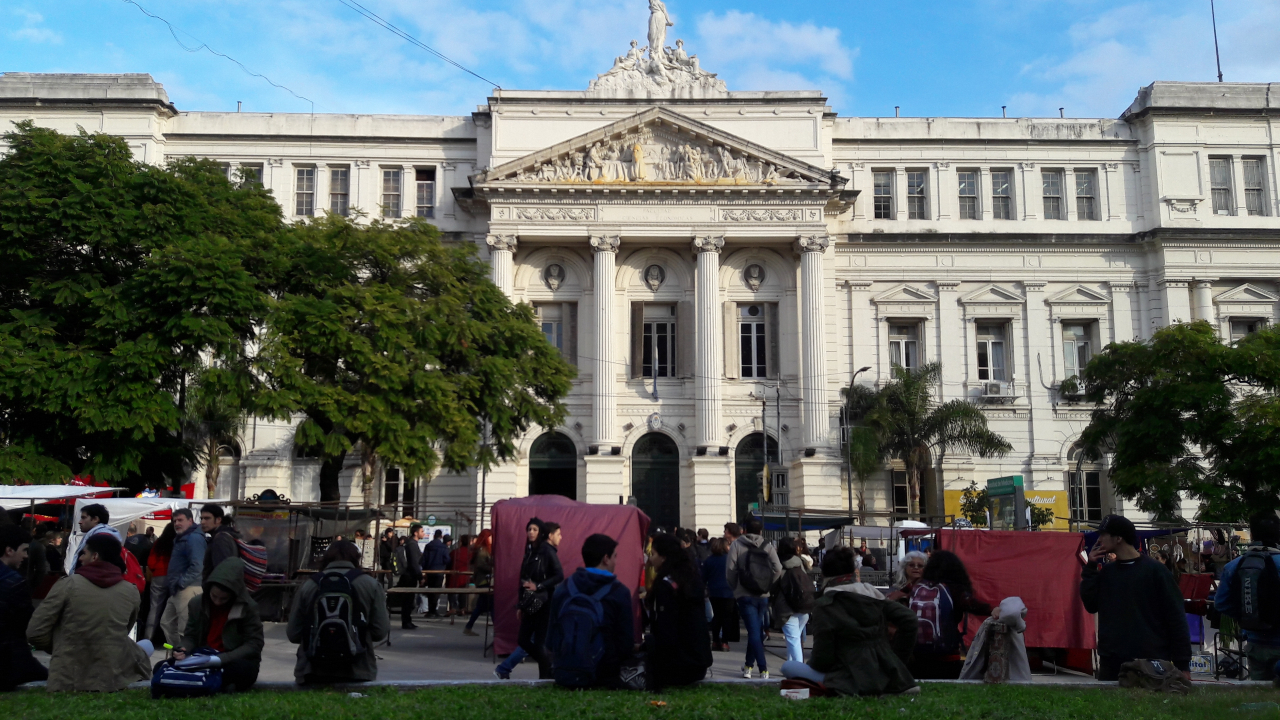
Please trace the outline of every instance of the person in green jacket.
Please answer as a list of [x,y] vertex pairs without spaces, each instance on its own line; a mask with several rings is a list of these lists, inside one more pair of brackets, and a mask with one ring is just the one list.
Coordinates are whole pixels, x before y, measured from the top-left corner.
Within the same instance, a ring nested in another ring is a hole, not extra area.
[[299,587],[291,609],[286,633],[289,641],[299,645],[294,675],[298,684],[372,681],[377,679],[375,645],[386,639],[390,630],[390,621],[386,601],[386,593],[381,584],[368,574],[361,574],[351,582],[357,612],[362,619],[359,640],[366,650],[355,658],[349,668],[324,674],[315,671],[308,655],[308,648],[315,603],[322,575],[344,575],[357,568],[360,561],[360,553],[356,545],[349,541],[338,541],[331,544],[321,561],[322,571]]
[[788,660],[782,667],[783,676],[812,681],[842,695],[876,695],[920,692],[906,664],[915,644],[918,623],[915,614],[903,605],[886,600],[874,586],[856,581],[854,553],[849,547],[838,547],[827,553],[823,560],[824,592],[815,602],[809,625],[814,641],[813,651],[808,664]]
[[222,668],[222,692],[241,692],[249,690],[257,682],[264,645],[264,630],[258,606],[250,596],[244,584],[245,565],[239,557],[224,559],[213,569],[202,587],[202,594],[190,599],[186,629],[173,653],[174,660],[183,660],[197,650],[207,648],[217,651],[216,661],[210,665]]

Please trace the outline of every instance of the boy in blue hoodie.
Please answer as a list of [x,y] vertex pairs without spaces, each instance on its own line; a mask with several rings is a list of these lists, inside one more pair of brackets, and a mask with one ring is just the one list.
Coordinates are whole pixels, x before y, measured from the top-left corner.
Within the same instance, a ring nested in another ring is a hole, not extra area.
[[[617,542],[604,534],[594,534],[586,539],[581,550],[584,567],[577,569],[571,577],[557,587],[551,602],[547,646],[554,659],[556,683],[570,687],[598,686],[603,687],[621,687],[620,670],[623,664],[632,659],[635,648],[635,629],[631,592],[615,577]],[[578,619],[569,617],[574,613],[564,613],[566,604],[575,593],[598,598],[603,613],[599,628],[604,650],[593,668],[580,667],[583,653],[573,651],[573,625]]]

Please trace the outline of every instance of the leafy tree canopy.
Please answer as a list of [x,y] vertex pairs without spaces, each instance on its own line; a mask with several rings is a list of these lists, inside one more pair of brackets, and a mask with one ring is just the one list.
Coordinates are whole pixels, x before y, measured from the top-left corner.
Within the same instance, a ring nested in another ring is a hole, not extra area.
[[1217,522],[1241,522],[1257,511],[1280,508],[1280,398],[1280,328],[1267,328],[1232,344],[1224,344],[1210,323],[1199,321],[1156,330],[1150,341],[1111,344],[1093,359],[1079,378],[1087,400],[1098,404],[1080,442],[1092,460],[1113,452],[1110,479],[1118,494],[1161,519],[1173,519],[1180,513],[1182,495],[1200,501],[1199,519]]
[[[477,260],[471,244],[445,245],[434,227],[424,222],[359,226],[345,218],[331,216],[291,228],[283,235],[282,249],[288,268],[272,309],[258,360],[267,388],[259,398],[259,411],[282,418],[300,410],[306,417],[297,430],[296,442],[321,454],[321,501],[336,500],[342,457],[359,443],[387,464],[401,468],[408,477],[429,478],[440,466],[456,471],[512,457],[519,437],[533,424],[549,427],[561,422],[566,412],[562,402],[575,371],[541,335],[529,305],[514,305],[489,279],[489,268]],[[485,419],[491,424],[489,442],[482,442]]]
[[184,475],[193,453],[182,437],[183,389],[195,379],[240,398],[249,390],[242,355],[268,305],[260,283],[272,275],[270,246],[281,225],[280,209],[265,190],[229,184],[216,162],[182,159],[162,168],[135,162],[125,140],[101,134],[64,135],[23,121],[3,137],[9,151],[0,161],[0,478],[57,483],[78,472],[112,482],[161,482]]

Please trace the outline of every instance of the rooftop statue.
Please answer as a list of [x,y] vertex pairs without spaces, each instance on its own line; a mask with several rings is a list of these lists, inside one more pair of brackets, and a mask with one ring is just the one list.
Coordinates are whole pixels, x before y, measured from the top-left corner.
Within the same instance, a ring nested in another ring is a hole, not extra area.
[[633,39],[629,52],[615,59],[613,67],[590,83],[588,92],[608,96],[700,97],[727,93],[727,85],[714,74],[702,71],[697,56],[688,54],[684,48],[683,40],[677,39],[675,48],[666,47],[667,28],[674,27],[663,0],[649,0],[650,16],[647,37],[649,45],[641,49]]

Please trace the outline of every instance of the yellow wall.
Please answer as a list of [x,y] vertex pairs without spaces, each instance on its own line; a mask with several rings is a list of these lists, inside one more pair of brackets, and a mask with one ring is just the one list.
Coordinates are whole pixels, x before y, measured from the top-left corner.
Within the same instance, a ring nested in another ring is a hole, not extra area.
[[[1070,529],[1067,521],[1063,519],[1069,516],[1068,496],[1066,491],[1028,491],[1026,495],[1027,501],[1040,507],[1052,507],[1056,519],[1053,525],[1044,529],[1060,530],[1065,531]],[[963,490],[944,490],[945,513],[959,518],[963,517],[960,504]]]

